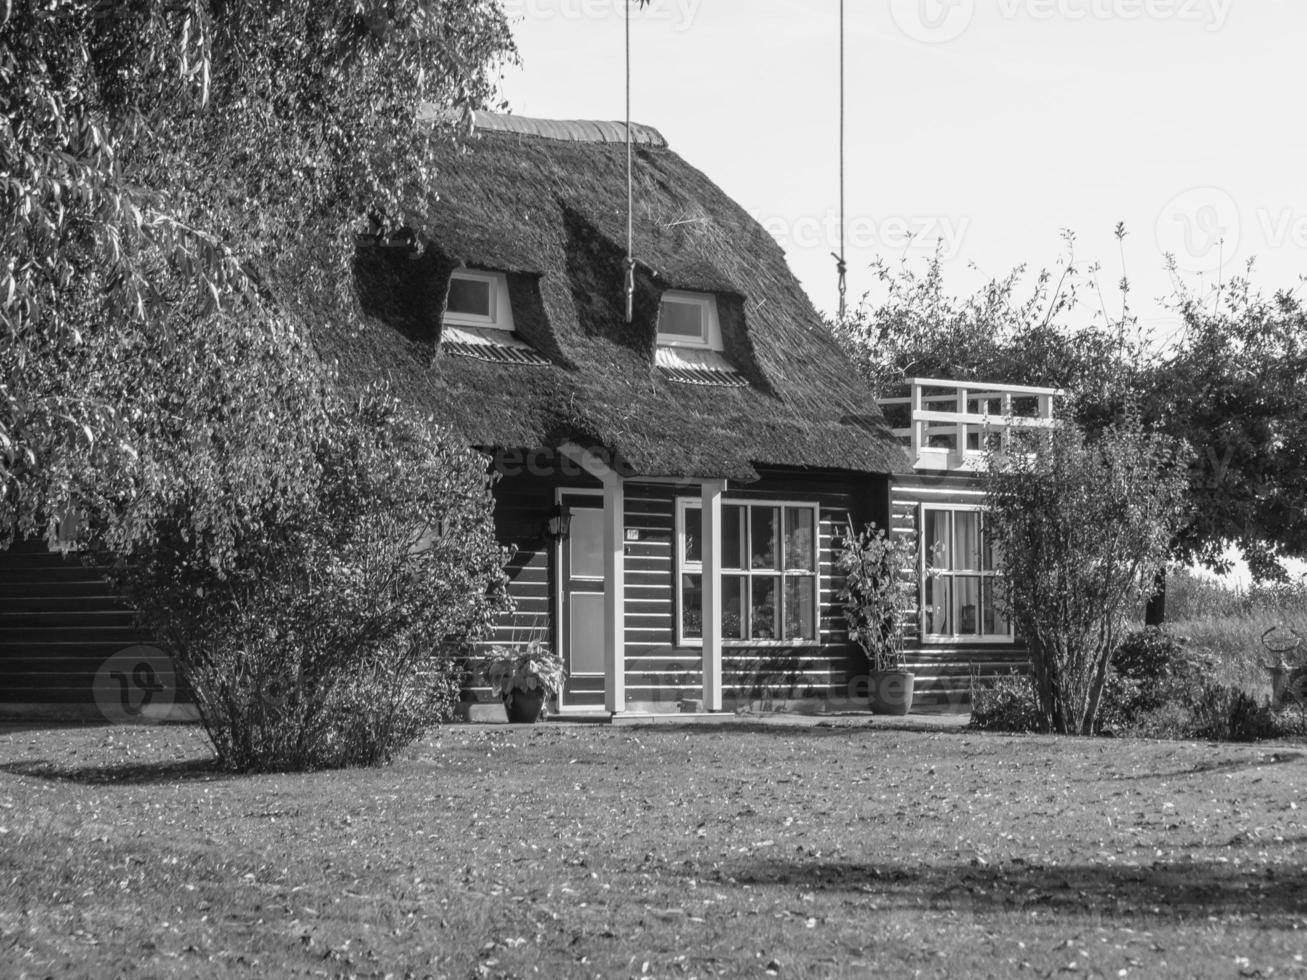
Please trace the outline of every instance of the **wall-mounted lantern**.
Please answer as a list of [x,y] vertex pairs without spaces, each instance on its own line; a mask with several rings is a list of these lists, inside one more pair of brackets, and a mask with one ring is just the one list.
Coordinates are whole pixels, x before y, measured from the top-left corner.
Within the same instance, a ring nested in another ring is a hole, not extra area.
[[556,504],[550,511],[548,515],[545,528],[547,537],[552,540],[559,541],[566,539],[570,533],[571,515],[570,509],[560,504]]

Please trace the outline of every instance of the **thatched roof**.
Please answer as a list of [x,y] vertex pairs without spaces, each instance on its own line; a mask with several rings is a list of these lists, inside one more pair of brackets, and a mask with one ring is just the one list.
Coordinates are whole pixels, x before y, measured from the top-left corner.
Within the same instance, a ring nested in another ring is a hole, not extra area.
[[[365,322],[353,329],[324,326],[319,346],[348,383],[388,377],[400,395],[461,430],[472,444],[489,448],[554,448],[568,441],[602,449],[637,475],[753,480],[759,465],[887,472],[907,470],[905,454],[883,425],[872,393],[841,354],[768,233],[709,180],[668,149],[656,130],[634,127],[637,281],[634,324],[625,323],[623,283],[626,201],[624,125],[618,123],[554,122],[478,113],[476,133],[460,150],[451,142],[418,235],[422,248],[362,247],[355,267]],[[442,348],[440,325],[450,274],[460,266],[507,272],[517,333],[550,361],[547,365],[492,362]],[[727,360],[747,386],[689,384],[656,365],[656,322],[660,293],[667,288],[715,293]]]

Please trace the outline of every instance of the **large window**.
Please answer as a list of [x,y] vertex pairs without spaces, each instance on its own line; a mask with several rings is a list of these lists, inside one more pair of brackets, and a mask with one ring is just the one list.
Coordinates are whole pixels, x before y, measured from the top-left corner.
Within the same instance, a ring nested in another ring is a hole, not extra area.
[[922,633],[931,640],[999,640],[1012,638],[1011,626],[997,605],[1000,582],[999,558],[987,533],[984,510],[976,507],[940,507],[923,505],[921,512],[923,551]]
[[501,273],[460,270],[452,274],[445,307],[444,322],[452,325],[510,331],[514,329],[506,276]]
[[708,294],[669,291],[662,294],[658,322],[658,344],[662,346],[694,348],[719,351],[723,348],[715,296]]
[[[722,637],[725,642],[817,643],[819,626],[818,545],[818,508],[812,503],[722,503],[721,551]],[[701,503],[687,498],[678,502],[678,643],[700,643],[703,635],[703,544]]]

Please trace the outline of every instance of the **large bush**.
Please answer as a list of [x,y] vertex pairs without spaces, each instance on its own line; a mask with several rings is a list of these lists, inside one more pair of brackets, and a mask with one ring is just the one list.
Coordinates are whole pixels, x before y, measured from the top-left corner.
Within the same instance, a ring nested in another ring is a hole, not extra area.
[[223,765],[240,770],[296,769],[376,764],[441,720],[457,695],[454,645],[483,629],[506,603],[505,554],[493,538],[490,479],[484,461],[436,424],[406,414],[390,398],[373,393],[353,403],[332,400],[313,452],[313,476],[300,493],[247,518],[231,543],[196,530],[183,504],[149,547],[140,550],[120,568],[120,578],[150,630],[166,640]]
[[1043,729],[1066,734],[1089,734],[1093,731],[1111,653],[1148,596],[1174,536],[1184,520],[1185,463],[1173,441],[1144,432],[1136,421],[1109,428],[1091,441],[1070,425],[1048,432],[1035,454],[991,454],[985,477],[990,529],[1003,557],[1005,596],[1017,633],[1027,643]]

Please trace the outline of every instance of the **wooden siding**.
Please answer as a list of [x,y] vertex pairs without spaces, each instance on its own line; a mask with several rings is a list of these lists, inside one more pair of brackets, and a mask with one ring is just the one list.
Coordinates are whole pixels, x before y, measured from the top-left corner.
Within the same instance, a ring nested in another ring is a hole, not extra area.
[[[95,712],[92,682],[104,661],[124,648],[146,641],[133,625],[132,611],[110,591],[101,569],[77,556],[54,555],[38,544],[20,544],[0,555],[0,703],[68,705]],[[834,546],[847,520],[887,522],[889,495],[887,479],[840,473],[768,472],[760,483],[728,489],[727,499],[809,501],[820,507],[819,544],[820,592],[819,643],[803,646],[726,646],[723,659],[723,679],[727,703],[845,697],[867,668],[860,651],[849,643],[836,597],[842,583],[836,572]],[[703,695],[701,649],[676,646],[675,511],[677,497],[699,497],[699,485],[631,482],[625,486],[624,528],[639,537],[625,542],[626,588],[624,657],[628,704],[671,703]],[[538,457],[528,472],[504,473],[495,488],[497,537],[515,550],[507,569],[516,609],[500,617],[474,652],[539,636],[558,643],[555,605],[557,589],[554,548],[542,529],[558,489],[599,489],[598,481]],[[602,709],[603,678],[575,680],[568,707]],[[472,685],[470,695],[489,700],[488,688]]]
[[[819,508],[820,624],[817,645],[725,645],[723,652],[723,687],[726,706],[747,702],[846,698],[867,665],[859,649],[849,642],[837,596],[843,582],[835,567],[835,543],[850,516],[857,523],[875,520],[884,525],[888,494],[885,481],[851,474],[768,472],[759,483],[727,488],[727,500],[815,502]],[[626,528],[639,531],[640,541],[627,543],[626,678],[628,704],[639,705],[699,698],[702,692],[702,659],[700,647],[676,647],[675,511],[677,498],[699,498],[699,485],[629,484],[626,489]]]
[[679,486],[631,483],[625,486],[625,530],[639,535],[639,540],[625,542],[626,595],[624,652],[626,676],[626,696],[628,704],[676,702],[684,698],[701,698],[703,688],[702,657],[700,648],[675,646],[675,617],[676,613],[674,511],[677,497],[699,497],[699,484]]
[[[995,643],[940,642],[923,639],[919,630],[920,617],[916,609],[906,631],[906,665],[916,676],[914,703],[968,705],[973,682],[981,682],[1027,668],[1027,650],[1021,642]],[[982,504],[983,496],[979,481],[974,475],[917,473],[896,479],[891,491],[891,526],[897,535],[919,534],[920,504]]]
[[95,716],[93,685],[97,672],[106,660],[119,651],[146,641],[134,624],[133,612],[108,588],[103,567],[87,563],[79,556],[49,552],[43,543],[19,541],[0,555],[0,704],[8,714],[17,706],[61,706],[68,717]]

